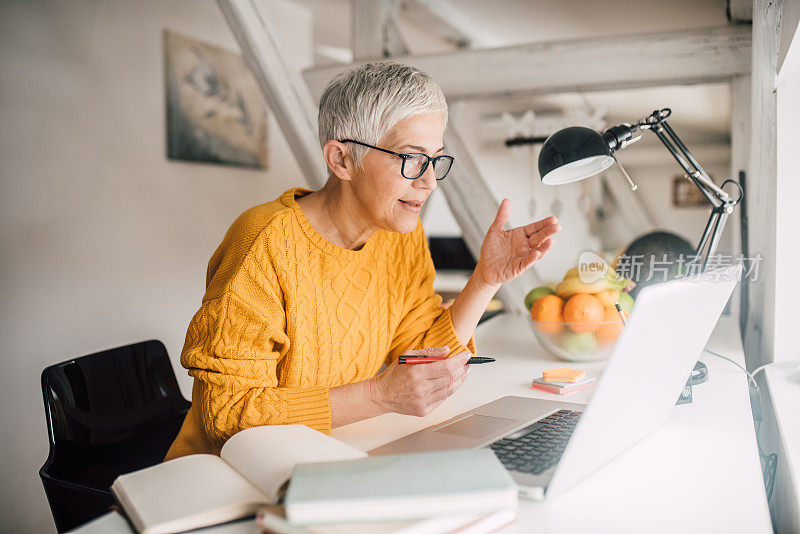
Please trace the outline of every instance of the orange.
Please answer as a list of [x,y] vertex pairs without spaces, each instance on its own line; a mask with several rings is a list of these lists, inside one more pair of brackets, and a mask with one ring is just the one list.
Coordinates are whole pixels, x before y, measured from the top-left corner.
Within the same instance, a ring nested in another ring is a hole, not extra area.
[[[610,344],[615,342],[622,331],[624,325],[623,324],[619,314],[615,307],[605,307],[604,310],[603,322],[608,323],[601,326],[597,332],[598,342],[605,344]],[[625,318],[629,316],[627,312],[623,311]]]
[[602,302],[596,297],[590,294],[581,293],[573,296],[565,304],[563,312],[564,320],[569,323],[578,323],[569,325],[573,331],[580,333],[595,332],[599,327],[599,325],[588,323],[597,323],[602,321],[604,315]]
[[620,291],[611,289],[607,289],[595,294],[595,297],[599,299],[604,307],[613,307],[617,303],[619,299]]
[[[550,323],[559,323],[563,321],[563,317],[564,301],[559,297],[555,295],[545,295],[534,302],[531,308],[531,318],[536,321],[540,321]],[[558,324],[542,324],[540,323],[536,325],[541,331],[553,334],[557,334],[561,331],[562,325]]]

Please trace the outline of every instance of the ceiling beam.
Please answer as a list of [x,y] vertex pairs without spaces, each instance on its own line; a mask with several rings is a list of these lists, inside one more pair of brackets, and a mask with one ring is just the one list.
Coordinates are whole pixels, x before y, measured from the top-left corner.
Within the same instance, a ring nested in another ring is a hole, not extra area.
[[282,44],[274,26],[274,20],[268,14],[262,13],[254,0],[216,0],[241,49],[243,57],[252,72],[290,147],[310,187],[317,188],[324,184],[327,174],[327,166],[321,156],[317,130],[317,110],[299,72],[281,52]]
[[356,61],[367,61],[378,58],[402,55],[407,55],[409,51],[396,25],[395,17],[399,9],[399,0],[352,0],[352,20],[353,26],[352,37],[352,44],[353,54]]
[[[749,73],[751,60],[751,30],[749,26],[728,26],[717,28],[630,35],[530,44],[495,49],[461,50],[444,54],[398,57],[391,60],[416,66],[433,77],[450,99],[514,93],[545,93],[688,84],[714,82]],[[313,96],[317,101],[328,82],[336,75],[362,62],[353,64],[309,69],[304,72],[304,77]]]
[[727,16],[730,21],[735,24],[752,22],[753,16],[753,0],[727,0]]
[[402,6],[402,11],[405,18],[460,48],[485,48],[501,46],[505,43],[490,32],[486,30],[485,25],[473,18],[462,9],[456,6],[449,0],[406,0]]

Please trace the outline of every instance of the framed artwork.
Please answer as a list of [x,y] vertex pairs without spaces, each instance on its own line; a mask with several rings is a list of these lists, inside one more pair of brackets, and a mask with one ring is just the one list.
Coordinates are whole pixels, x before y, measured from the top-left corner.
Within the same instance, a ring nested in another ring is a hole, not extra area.
[[673,206],[678,207],[707,207],[710,205],[707,199],[695,185],[690,180],[683,176],[678,176],[673,178]]
[[164,42],[167,158],[174,160],[212,163],[262,169],[267,169],[267,115],[265,103],[255,80],[240,56],[212,45],[166,30],[164,30]]

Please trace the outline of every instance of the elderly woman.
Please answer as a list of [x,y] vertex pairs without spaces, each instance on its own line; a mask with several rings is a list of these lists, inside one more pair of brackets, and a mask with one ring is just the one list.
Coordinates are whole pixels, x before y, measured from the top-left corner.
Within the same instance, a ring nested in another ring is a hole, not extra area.
[[[467,374],[466,360],[475,350],[472,337],[480,316],[501,284],[519,275],[548,251],[559,228],[554,217],[510,230],[503,228],[511,210],[505,199],[485,237],[474,274],[453,304],[445,309],[433,289],[434,269],[419,216],[423,204],[449,172],[454,159],[444,154],[443,137],[447,120],[447,104],[439,87],[425,74],[410,66],[374,62],[335,78],[322,96],[319,112],[319,136],[330,177],[322,189],[313,192],[295,187],[276,199],[245,211],[232,225],[208,264],[206,294],[188,329],[180,362],[194,378],[191,408],[167,459],[193,453],[218,453],[224,442],[238,431],[258,425],[301,424],[322,431],[388,412],[423,416],[440,404],[462,384]],[[397,365],[398,355],[452,355],[447,359],[424,365]]]

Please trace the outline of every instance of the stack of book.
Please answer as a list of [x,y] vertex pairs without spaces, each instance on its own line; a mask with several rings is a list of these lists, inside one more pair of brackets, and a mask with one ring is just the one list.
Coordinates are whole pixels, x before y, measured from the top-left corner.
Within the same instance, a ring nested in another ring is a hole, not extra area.
[[516,517],[518,487],[490,449],[470,449],[374,457],[326,435],[301,425],[277,425],[253,428],[238,433],[225,444],[220,455],[191,455],[121,476],[113,484],[111,489],[135,530],[145,534],[165,534],[207,527],[258,514],[258,520],[216,527],[207,532],[237,534],[253,527],[280,534],[361,532],[368,533],[464,533],[491,532],[512,523]]

